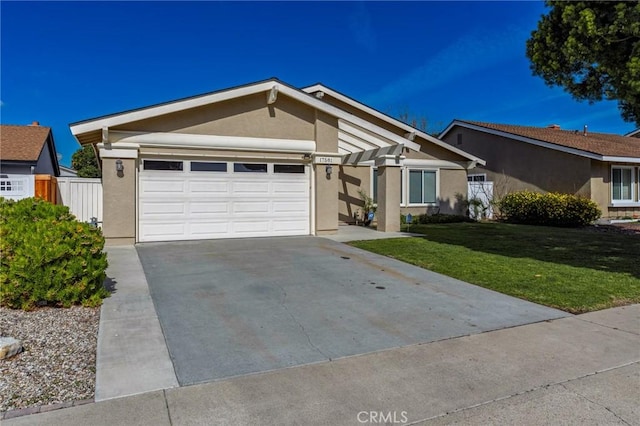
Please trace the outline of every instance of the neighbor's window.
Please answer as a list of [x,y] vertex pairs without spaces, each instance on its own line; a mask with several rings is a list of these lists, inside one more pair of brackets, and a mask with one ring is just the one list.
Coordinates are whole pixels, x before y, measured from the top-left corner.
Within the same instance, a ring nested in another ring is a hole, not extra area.
[[234,172],[240,172],[267,173],[267,164],[265,163],[260,164],[254,163],[234,163]]
[[143,165],[143,170],[160,170],[179,171],[183,171],[183,161],[174,161],[152,160],[144,160]]
[[409,170],[409,204],[421,204],[436,203],[436,171],[420,170]]
[[630,167],[612,167],[612,201],[633,201],[633,169]]
[[191,171],[212,172],[227,172],[227,163],[223,162],[197,162],[191,161]]
[[467,178],[468,182],[485,182],[486,180],[486,174],[470,174],[472,175],[468,175]]

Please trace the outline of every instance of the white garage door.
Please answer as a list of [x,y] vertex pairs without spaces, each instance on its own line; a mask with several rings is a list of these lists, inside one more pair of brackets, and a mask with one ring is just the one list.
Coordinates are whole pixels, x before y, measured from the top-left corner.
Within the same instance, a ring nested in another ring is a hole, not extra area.
[[232,162],[142,159],[139,177],[139,241],[160,241],[273,236],[306,235],[310,233],[310,213],[309,200],[310,174],[309,167],[301,164],[246,162]]

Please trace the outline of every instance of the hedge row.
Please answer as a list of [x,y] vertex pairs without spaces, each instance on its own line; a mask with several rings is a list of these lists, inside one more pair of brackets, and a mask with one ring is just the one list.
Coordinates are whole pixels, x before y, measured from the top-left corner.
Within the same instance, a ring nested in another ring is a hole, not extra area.
[[86,306],[98,306],[108,293],[103,286],[107,264],[106,255],[103,251],[104,241],[101,230],[76,220],[66,207],[31,198],[15,201],[0,198],[0,305],[28,310],[43,304],[66,307],[76,304],[82,304]]
[[601,217],[601,212],[596,203],[588,198],[568,194],[552,193],[540,193],[529,191],[520,191],[506,195],[498,204],[503,221],[514,223],[566,227],[573,227],[586,226]]

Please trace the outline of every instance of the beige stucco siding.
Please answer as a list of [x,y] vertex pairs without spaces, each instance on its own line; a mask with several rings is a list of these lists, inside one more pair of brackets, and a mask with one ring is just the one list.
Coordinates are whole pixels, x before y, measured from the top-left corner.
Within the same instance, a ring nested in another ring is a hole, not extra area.
[[365,166],[339,166],[339,176],[340,180],[338,197],[339,201],[338,205],[339,209],[338,213],[340,221],[349,223],[353,222],[354,213],[362,212],[363,203],[358,190],[363,190],[371,197],[371,167]]
[[186,110],[114,127],[113,130],[120,130],[198,134],[229,136],[241,136],[261,138],[296,139],[314,140],[314,130],[315,114],[313,109],[284,96],[279,96],[276,103],[267,106],[265,94],[256,94],[228,101]]
[[[485,160],[487,166],[477,167],[468,173],[473,174],[483,173],[487,175],[487,179],[503,187],[495,189],[501,192],[507,192],[519,190],[527,190],[578,194],[589,197],[592,185],[591,166],[591,160],[586,158],[498,136],[458,127],[448,133],[443,140],[450,144]],[[462,134],[462,143],[458,145],[458,134]]]
[[103,206],[103,224],[102,231],[109,245],[120,244],[131,244],[135,242],[136,232],[136,193],[137,159],[122,159],[124,170],[120,174],[116,171],[115,158],[103,158],[102,163]]
[[[337,232],[338,224],[338,202],[339,172],[338,167],[335,167],[331,175],[327,175],[325,171],[325,165],[319,164],[315,166],[316,175],[315,186],[316,233],[321,234],[329,234]],[[316,150],[320,152],[338,153],[338,124],[337,119],[321,111],[317,111],[315,121],[315,130],[314,138],[316,142]]]

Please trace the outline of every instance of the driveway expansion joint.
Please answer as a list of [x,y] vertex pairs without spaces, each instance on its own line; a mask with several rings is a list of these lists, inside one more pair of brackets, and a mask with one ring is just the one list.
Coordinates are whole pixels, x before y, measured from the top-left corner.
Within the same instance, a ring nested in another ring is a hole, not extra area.
[[604,324],[598,322],[590,321],[586,319],[582,318],[581,319],[579,315],[575,317],[581,321],[589,323],[607,328],[617,331],[628,333],[633,335],[640,336],[640,332],[638,333],[631,331],[619,328],[620,327],[615,327]]
[[475,404],[436,415],[428,418],[419,419],[407,424],[407,426],[419,424],[451,415],[491,404],[534,392],[540,390],[549,388],[553,386],[560,386],[569,391],[586,400],[604,408],[627,425],[631,425],[607,407],[594,401],[593,401],[573,390],[566,388],[565,384],[571,382],[629,366],[636,364],[640,364],[640,358],[639,360],[630,362],[620,365],[600,370],[577,377],[569,379],[542,385],[529,389]]
[[627,425],[631,426],[632,425],[608,407],[607,406],[597,402],[574,390],[567,388],[564,383],[560,383],[559,385],[566,390],[590,402],[603,408],[607,411],[609,412],[619,420],[626,425]]

